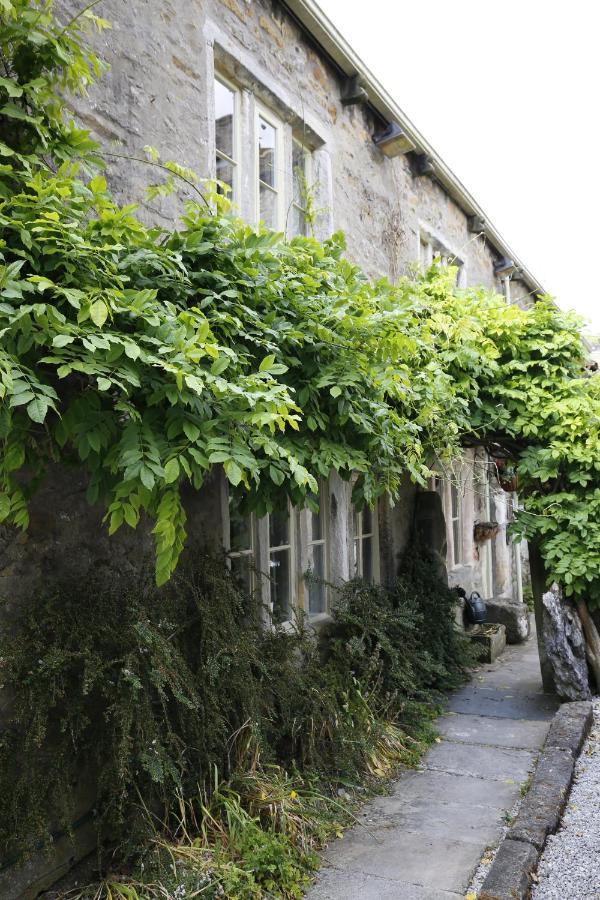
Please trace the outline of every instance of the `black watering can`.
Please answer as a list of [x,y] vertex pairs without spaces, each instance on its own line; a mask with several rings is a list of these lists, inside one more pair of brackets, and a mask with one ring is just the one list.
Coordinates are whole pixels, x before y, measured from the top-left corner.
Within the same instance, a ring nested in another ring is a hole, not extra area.
[[486,620],[486,606],[484,601],[478,592],[473,591],[468,599],[465,595],[466,609],[467,620],[472,624],[483,624]]

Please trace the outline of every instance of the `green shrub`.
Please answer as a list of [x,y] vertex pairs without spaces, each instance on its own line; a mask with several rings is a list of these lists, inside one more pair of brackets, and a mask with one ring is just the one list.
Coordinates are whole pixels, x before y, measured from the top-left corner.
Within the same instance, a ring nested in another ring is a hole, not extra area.
[[[32,852],[41,840],[49,841],[48,808],[57,811],[59,825],[67,829],[74,816],[73,788],[82,778],[94,788],[100,842],[122,843],[120,854],[142,843],[152,819],[161,821],[167,830],[175,828],[180,809],[177,797],[187,798],[211,783],[214,770],[227,780],[274,765],[295,773],[317,772],[323,784],[359,783],[364,776],[387,776],[399,762],[412,762],[422,748],[423,728],[443,690],[455,685],[464,669],[463,646],[452,625],[450,592],[432,577],[426,564],[416,573],[405,573],[390,589],[351,581],[341,592],[328,638],[321,646],[301,621],[296,629],[264,629],[259,602],[240,593],[222,560],[205,558],[190,572],[176,576],[165,591],[142,579],[124,592],[90,583],[58,586],[24,604],[12,633],[0,638],[4,683],[13,698],[7,727],[0,740],[0,841],[12,839],[22,850]],[[439,604],[433,617],[426,604]]]
[[183,574],[162,594],[142,580],[124,591],[90,583],[62,585],[24,604],[13,635],[2,636],[0,654],[4,659],[4,682],[14,695],[10,725],[0,740],[0,785],[3,837],[16,836],[33,848],[39,839],[46,801],[60,811],[63,826],[70,822],[69,790],[81,771],[89,771],[98,782],[100,828],[112,834],[136,832],[135,822],[146,817],[135,812],[139,796],[155,812],[167,814],[177,790],[196,783],[215,765],[224,770],[228,737],[249,717],[260,720],[261,634],[257,604],[239,593],[221,561],[203,560],[193,574]]

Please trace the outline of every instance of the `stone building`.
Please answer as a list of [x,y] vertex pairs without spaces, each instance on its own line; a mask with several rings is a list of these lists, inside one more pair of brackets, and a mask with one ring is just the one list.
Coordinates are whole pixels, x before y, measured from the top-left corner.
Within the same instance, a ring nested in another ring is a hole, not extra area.
[[[86,99],[74,101],[77,117],[104,143],[116,147],[108,167],[110,187],[121,202],[139,202],[146,219],[171,224],[176,213],[173,200],[144,201],[143,188],[150,179],[147,165],[121,156],[141,157],[146,144],[207,178],[218,178],[230,184],[232,198],[245,220],[265,223],[291,236],[312,229],[319,239],[341,229],[346,235],[348,256],[370,276],[396,278],[436,259],[456,265],[459,286],[480,284],[504,294],[508,302],[529,304],[543,289],[489,221],[480,207],[311,0],[103,0],[97,10],[113,27],[94,39],[98,53],[111,67]],[[419,491],[409,482],[395,505],[383,497],[375,510],[353,510],[350,486],[334,474],[321,483],[319,515],[299,508],[261,519],[243,518],[228,502],[226,479],[216,469],[202,491],[188,500],[189,545],[220,544],[228,550],[233,569],[262,595],[274,619],[286,620],[301,608],[317,623],[326,621],[335,583],[357,574],[375,580],[391,578],[420,513]],[[518,498],[500,487],[495,464],[482,449],[472,449],[449,471],[440,471],[431,485],[446,519],[436,545],[445,553],[449,582],[485,596],[523,600],[522,551],[506,533]],[[0,547],[0,589],[15,601],[60,568],[85,572],[90,566],[120,573],[135,571],[149,550],[149,534],[131,532],[108,539],[99,510],[86,506],[84,480],[57,473],[33,500],[30,532],[15,540],[6,535]],[[488,540],[475,541],[474,525],[494,521],[499,526]],[[32,870],[20,883],[49,883]],[[66,848],[55,872],[68,866],[72,850]],[[65,0],[61,5],[74,10],[80,4]]]
[[[395,278],[439,258],[457,266],[458,285],[480,284],[504,294],[509,302],[528,304],[543,289],[509,247],[475,201],[311,0],[167,0],[159,5],[148,0],[104,0],[102,13],[113,25],[97,42],[99,54],[112,67],[87,99],[76,107],[77,116],[104,142],[116,141],[122,155],[141,156],[146,143],[203,176],[228,182],[233,202],[248,222],[262,221],[290,236],[310,230],[321,239],[340,229],[346,234],[348,256],[370,276]],[[409,484],[399,504],[382,501],[378,510],[354,513],[347,485],[333,476],[321,489],[321,516],[298,510],[263,521],[242,521],[223,499],[222,541],[231,552],[232,566],[261,586],[277,618],[289,617],[296,606],[316,616],[327,612],[328,590],[303,576],[308,569],[332,582],[358,573],[372,578],[389,577],[411,531],[416,490]],[[499,488],[494,463],[481,452],[469,451],[462,463],[436,480],[446,519],[449,582],[489,597],[500,595],[522,600],[521,554],[506,535],[516,498]],[[119,159],[110,162],[111,187],[122,201],[142,200],[143,214],[153,221],[172,221],[175,211],[172,201],[143,202],[142,193],[149,176],[145,164]],[[498,521],[496,536],[477,545],[472,527],[483,521]]]

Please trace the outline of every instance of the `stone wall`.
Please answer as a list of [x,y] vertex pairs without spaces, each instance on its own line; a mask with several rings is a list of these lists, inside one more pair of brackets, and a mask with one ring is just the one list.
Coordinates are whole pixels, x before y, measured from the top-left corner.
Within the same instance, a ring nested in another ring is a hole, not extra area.
[[[418,259],[421,236],[426,235],[464,261],[466,282],[504,290],[502,281],[494,277],[493,264],[498,255],[482,236],[470,234],[467,216],[432,177],[416,175],[410,155],[388,160],[372,141],[372,134],[383,125],[364,105],[344,106],[340,98],[344,81],[335,67],[276,0],[167,0],[159,5],[150,0],[103,0],[101,13],[114,27],[93,39],[99,54],[111,67],[88,97],[76,103],[76,112],[103,142],[118,141],[115,152],[140,158],[147,143],[157,148],[163,158],[173,158],[205,177],[215,177],[213,76],[216,71],[239,87],[242,123],[249,130],[258,102],[285,122],[286,140],[301,134],[313,150],[314,201],[317,208],[316,234],[321,238],[340,228],[346,235],[349,257],[373,277],[407,274]],[[506,545],[504,528],[492,546],[477,548],[472,541],[473,522],[493,517],[494,509],[483,510],[481,494],[467,465],[464,471],[465,489],[463,519],[464,541],[461,566],[450,573],[451,581],[482,592],[496,591],[489,570],[497,558],[502,591],[512,592],[516,556]],[[145,163],[107,157],[110,185],[123,202],[139,201],[145,219],[172,224],[178,209],[178,199],[144,201],[143,187],[155,179],[155,171]],[[401,548],[411,515],[414,491],[408,486],[395,510],[380,510],[381,527],[382,572],[392,573],[397,550],[388,553],[392,539]],[[252,182],[255,162],[252,141],[240,148],[241,183],[240,212],[252,222],[258,217]],[[526,285],[515,279],[510,288],[512,301],[528,303]],[[347,551],[339,541],[340,561],[332,569],[344,572]],[[77,6],[76,0],[61,0],[71,10]]]
[[[372,134],[383,125],[365,106],[343,106],[340,97],[343,83],[340,75],[276,0],[167,0],[159,5],[151,0],[104,0],[99,12],[112,22],[112,28],[93,39],[100,56],[110,64],[110,70],[86,99],[74,103],[78,116],[113,152],[142,157],[145,144],[155,146],[163,158],[171,158],[195,170],[201,177],[214,177],[214,134],[212,82],[214,67],[235,80],[243,93],[244,115],[249,116],[257,99],[296,130],[308,135],[315,155],[316,206],[322,209],[316,229],[320,237],[340,228],[346,234],[349,257],[373,277],[406,273],[417,259],[420,230],[430,232],[466,263],[467,282],[503,290],[501,281],[494,277],[493,264],[498,255],[484,238],[469,233],[466,215],[433,178],[414,175],[414,165],[407,155],[388,160],[372,141]],[[170,222],[177,213],[174,200],[145,202],[142,187],[154,179],[155,172],[143,163],[107,157],[112,189],[123,202],[139,201],[148,220]],[[252,193],[246,181],[240,211],[252,219]],[[515,301],[523,302],[528,290],[516,280],[510,290]],[[79,8],[75,0],[61,0],[68,10]],[[246,174],[252,170],[251,159],[241,159]]]
[[[86,579],[131,585],[134,581],[152,577],[154,552],[150,521],[142,519],[136,531],[124,526],[111,538],[103,521],[103,507],[88,505],[86,498],[86,477],[80,468],[70,469],[55,467],[49,470],[41,487],[30,502],[30,527],[25,534],[5,525],[0,528],[0,596],[4,602],[0,616],[0,628],[14,629],[20,602],[32,594],[41,594],[59,579],[85,585]],[[4,900],[28,900],[53,884],[79,860],[94,851],[97,839],[92,813],[95,797],[95,779],[83,770],[77,783],[73,784],[74,812],[71,836],[57,830],[51,854],[41,852],[20,865],[10,848],[0,847],[0,897]],[[191,558],[201,550],[218,551],[229,528],[226,482],[220,467],[216,467],[198,492],[189,491],[184,496],[187,518],[188,537],[184,557]],[[10,715],[12,700],[6,690],[0,690],[0,731]]]
[[[16,607],[21,598],[41,590],[51,581],[72,579],[79,583],[92,573],[99,579],[131,581],[137,574],[152,569],[154,562],[154,549],[150,522],[143,518],[135,531],[124,524],[115,535],[109,538],[107,526],[103,522],[104,508],[98,505],[91,506],[86,499],[87,478],[80,468],[69,469],[53,467],[48,472],[41,487],[29,502],[30,526],[26,532],[18,531],[11,526],[0,526],[0,595]],[[190,492],[184,499],[188,518],[187,527],[189,537],[186,552],[193,553],[197,548],[216,549],[222,545],[222,535],[228,526],[225,480],[217,467],[207,479],[200,492]]]

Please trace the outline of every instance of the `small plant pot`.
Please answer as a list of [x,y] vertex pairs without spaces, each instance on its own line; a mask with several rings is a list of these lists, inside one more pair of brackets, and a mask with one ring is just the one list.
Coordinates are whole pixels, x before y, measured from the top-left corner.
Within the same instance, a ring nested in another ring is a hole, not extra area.
[[499,523],[495,522],[482,522],[475,524],[473,533],[475,542],[479,544],[491,539],[497,535],[499,530]]
[[502,476],[502,473],[499,477],[499,483],[503,490],[507,492],[513,492],[517,491],[518,487],[518,474]]

